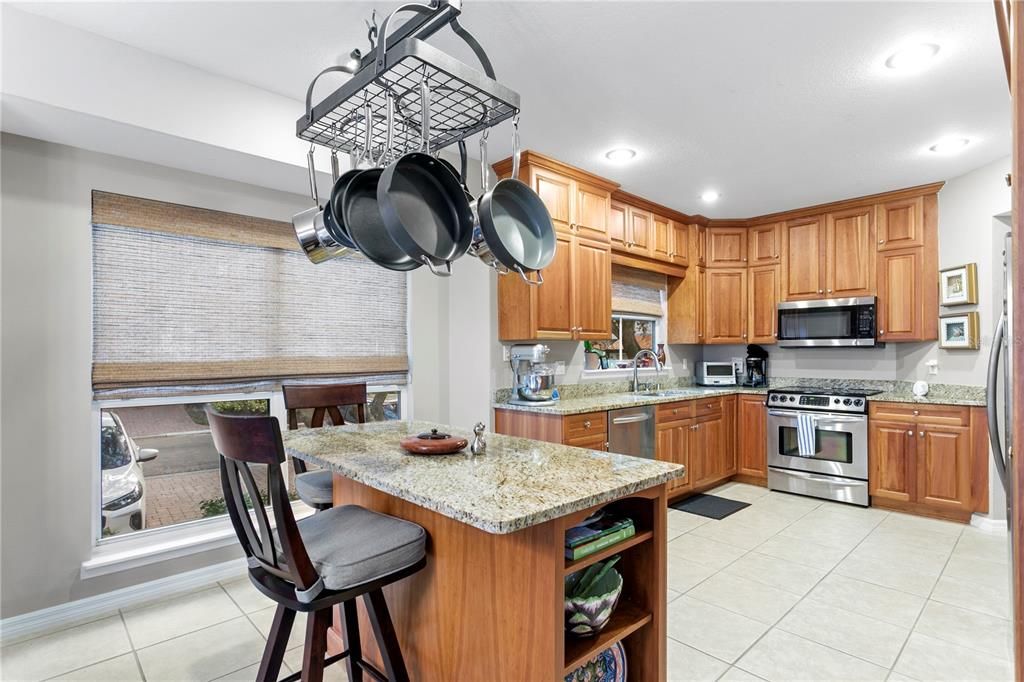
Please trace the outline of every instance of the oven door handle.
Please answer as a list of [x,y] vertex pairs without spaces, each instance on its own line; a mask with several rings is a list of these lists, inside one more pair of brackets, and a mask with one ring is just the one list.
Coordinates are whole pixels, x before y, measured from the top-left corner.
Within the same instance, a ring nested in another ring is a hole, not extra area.
[[828,483],[833,485],[842,484],[845,482],[832,477],[819,476],[810,473],[791,470],[786,470],[785,475],[817,482]]
[[[857,423],[865,420],[865,416],[832,416],[825,414],[815,414],[815,424],[828,424]],[[767,414],[770,416],[785,418],[796,421],[796,412],[785,412],[773,410],[768,410]]]

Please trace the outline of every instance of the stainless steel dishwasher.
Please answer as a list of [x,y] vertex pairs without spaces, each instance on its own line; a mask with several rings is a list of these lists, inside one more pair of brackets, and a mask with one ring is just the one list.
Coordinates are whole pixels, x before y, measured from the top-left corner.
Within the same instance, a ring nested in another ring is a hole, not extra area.
[[609,452],[653,459],[655,455],[655,410],[654,406],[639,407],[618,409],[609,411],[609,433],[608,448]]

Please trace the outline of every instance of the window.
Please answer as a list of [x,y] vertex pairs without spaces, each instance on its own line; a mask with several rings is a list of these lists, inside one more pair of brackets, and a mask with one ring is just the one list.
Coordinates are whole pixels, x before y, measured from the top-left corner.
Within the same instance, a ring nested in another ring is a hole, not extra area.
[[[211,396],[201,402],[192,399],[172,398],[106,401],[99,404],[99,519],[101,540],[225,516],[226,508],[220,481],[219,456],[213,443],[205,412],[206,407],[211,404],[221,411],[239,414],[273,415],[286,424],[280,390],[260,394]],[[366,421],[402,420],[404,388],[393,386],[367,387]],[[348,420],[356,421],[355,408],[342,415]],[[265,474],[255,477],[265,493]],[[300,413],[298,421],[308,423],[310,416]],[[297,500],[292,484],[291,498]],[[289,480],[294,481],[294,473],[289,471]]]
[[[589,342],[584,346],[588,355],[586,365],[587,369],[632,369],[635,354],[643,349],[651,350],[658,354],[660,361],[664,364],[665,358],[664,345],[660,338],[660,319],[656,317],[614,313],[612,317],[611,324],[613,339],[603,342]],[[654,362],[648,355],[641,359],[641,367],[654,366]]]

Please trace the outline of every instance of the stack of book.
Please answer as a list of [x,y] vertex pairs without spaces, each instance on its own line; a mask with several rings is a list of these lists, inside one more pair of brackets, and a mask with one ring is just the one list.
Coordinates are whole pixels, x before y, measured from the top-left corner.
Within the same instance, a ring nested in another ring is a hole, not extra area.
[[589,518],[582,523],[567,530],[565,542],[565,555],[567,559],[576,560],[592,554],[635,535],[635,527],[632,519],[601,512]]

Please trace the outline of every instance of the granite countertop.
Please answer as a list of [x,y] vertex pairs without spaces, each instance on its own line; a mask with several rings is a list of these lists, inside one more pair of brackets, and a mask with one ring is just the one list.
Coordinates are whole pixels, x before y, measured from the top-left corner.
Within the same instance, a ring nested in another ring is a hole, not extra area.
[[740,394],[753,394],[766,395],[767,387],[754,388],[738,386],[720,387],[694,387],[671,389],[671,395],[663,396],[626,393],[611,393],[572,398],[564,398],[558,401],[554,405],[540,406],[493,402],[493,408],[541,414],[569,415],[672,402],[710,397]]
[[[538,414],[569,415],[688,400],[706,397],[742,394],[767,394],[767,388],[731,387],[692,387],[672,389],[672,396],[659,396],[627,393],[621,392],[589,395],[561,399],[553,405],[541,406],[515,404],[495,401],[492,406],[496,409],[527,412]],[[881,393],[870,396],[869,400],[883,402],[902,402],[920,404],[974,406],[986,406],[985,386],[933,384],[927,396],[920,398],[913,395],[910,382],[884,382],[884,386],[880,383],[878,387],[887,389]],[[825,383],[825,380],[809,380],[803,383]]]
[[493,534],[506,534],[670,481],[684,474],[684,467],[675,464],[495,434],[486,433],[487,453],[473,458],[465,453],[437,456],[410,455],[399,446],[402,438],[435,429],[471,440],[471,431],[425,422],[390,421],[290,431],[282,435],[289,455],[328,468],[353,480]]

